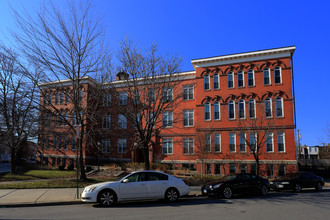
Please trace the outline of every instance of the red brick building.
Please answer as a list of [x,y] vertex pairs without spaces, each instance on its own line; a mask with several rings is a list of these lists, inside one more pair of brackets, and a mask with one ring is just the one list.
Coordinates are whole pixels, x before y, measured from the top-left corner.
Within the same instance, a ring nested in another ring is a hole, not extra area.
[[[191,60],[194,71],[175,74],[178,90],[183,91],[182,100],[172,111],[166,111],[156,128],[159,132],[154,141],[155,142],[149,155],[151,161],[185,167],[193,168],[204,173],[215,174],[226,174],[232,172],[255,172],[256,166],[255,158],[251,152],[251,146],[259,146],[258,155],[261,175],[276,176],[288,172],[296,171],[297,167],[295,143],[295,126],[292,57],[295,50],[295,46]],[[142,162],[142,156],[134,148],[134,141],[131,134],[134,126],[132,122],[112,111],[106,114],[107,109],[112,109],[105,104],[102,119],[102,123],[105,129],[97,141],[84,140],[84,158],[87,164],[95,164],[95,160],[106,162],[127,161]],[[40,124],[40,131],[48,130],[46,135],[40,134],[39,143],[44,163],[54,165],[74,163],[76,154],[74,145],[75,141],[75,134],[71,133],[69,128],[54,126],[50,123]],[[62,81],[45,83],[41,87],[47,98],[53,105],[58,105],[65,116],[70,118],[70,105],[65,94],[72,89],[68,80],[67,85]],[[87,97],[91,87],[97,86],[97,82],[90,78],[86,77],[81,91],[84,98],[83,102],[86,107],[93,102]],[[118,129],[107,125],[107,121],[115,121],[125,127]],[[111,105],[119,104],[128,97],[126,93],[126,97],[120,95]],[[118,95],[123,85],[118,77],[115,83]],[[102,145],[102,152],[96,151],[95,144]],[[176,96],[176,90],[171,90],[172,96]],[[174,116],[183,119],[174,122]],[[50,121],[54,120],[54,116],[41,116],[49,117]],[[254,128],[251,124],[258,124],[258,128]],[[125,134],[120,136],[112,134]],[[50,129],[54,134],[49,134]]]

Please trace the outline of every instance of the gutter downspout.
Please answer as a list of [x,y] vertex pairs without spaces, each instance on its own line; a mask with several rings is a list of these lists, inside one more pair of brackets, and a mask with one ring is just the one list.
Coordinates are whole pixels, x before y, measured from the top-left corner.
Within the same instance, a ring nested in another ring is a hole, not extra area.
[[[295,135],[297,132],[295,131],[297,131],[296,114],[296,107],[295,103],[296,101],[295,97],[294,80],[294,72],[293,57],[293,53],[291,53],[291,61],[292,83],[293,100],[294,116],[294,121]],[[295,137],[296,158],[297,164],[297,169],[298,173],[299,171],[298,154],[300,149],[298,149],[299,147],[299,145],[297,149],[296,142],[297,144],[296,139]],[[299,141],[299,137],[297,137],[298,139]]]

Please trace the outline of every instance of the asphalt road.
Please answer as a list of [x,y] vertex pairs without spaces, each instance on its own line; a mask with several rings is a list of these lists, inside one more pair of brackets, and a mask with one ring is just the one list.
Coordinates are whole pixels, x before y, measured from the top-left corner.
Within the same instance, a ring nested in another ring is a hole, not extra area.
[[201,197],[181,199],[176,204],[169,204],[163,201],[131,202],[118,204],[114,207],[108,208],[104,208],[91,204],[66,205],[54,206],[26,207],[10,208],[0,208],[0,219],[155,219],[159,220],[164,219],[252,219],[300,219],[298,220],[307,219],[329,219],[330,213],[330,189],[326,189],[320,193],[313,190],[305,190],[298,194],[289,192],[271,192],[268,197],[254,196],[250,195],[246,196],[240,196],[230,200],[216,199],[210,199]]

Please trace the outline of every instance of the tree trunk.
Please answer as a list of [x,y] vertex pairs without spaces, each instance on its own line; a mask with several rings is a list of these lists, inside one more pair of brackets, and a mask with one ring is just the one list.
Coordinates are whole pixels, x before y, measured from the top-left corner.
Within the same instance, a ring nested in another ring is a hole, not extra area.
[[83,129],[82,127],[81,131],[81,135],[79,141],[79,159],[80,175],[80,180],[85,180],[87,179],[84,167],[83,152],[83,145],[82,141],[84,136]]
[[16,167],[15,164],[16,166],[15,162],[16,158],[15,153],[15,151],[12,147],[11,149],[11,159],[10,157],[11,161],[10,163],[11,165],[11,171],[10,169],[11,174],[15,173],[16,172],[15,167]]
[[150,166],[149,155],[149,148],[148,144],[144,144],[143,148],[143,152],[145,164],[145,170],[150,170]]

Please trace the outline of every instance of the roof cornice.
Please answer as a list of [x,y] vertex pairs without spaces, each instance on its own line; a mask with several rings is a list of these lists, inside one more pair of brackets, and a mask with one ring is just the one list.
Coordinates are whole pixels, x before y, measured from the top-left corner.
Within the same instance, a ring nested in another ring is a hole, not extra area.
[[195,59],[191,60],[192,65],[196,68],[197,67],[204,67],[229,64],[243,62],[248,62],[260,60],[270,59],[274,59],[286,57],[290,57],[294,52],[296,48],[295,46],[289,46],[291,47],[286,47],[271,49],[263,50],[248,52],[234,54],[212,57],[207,58]]

